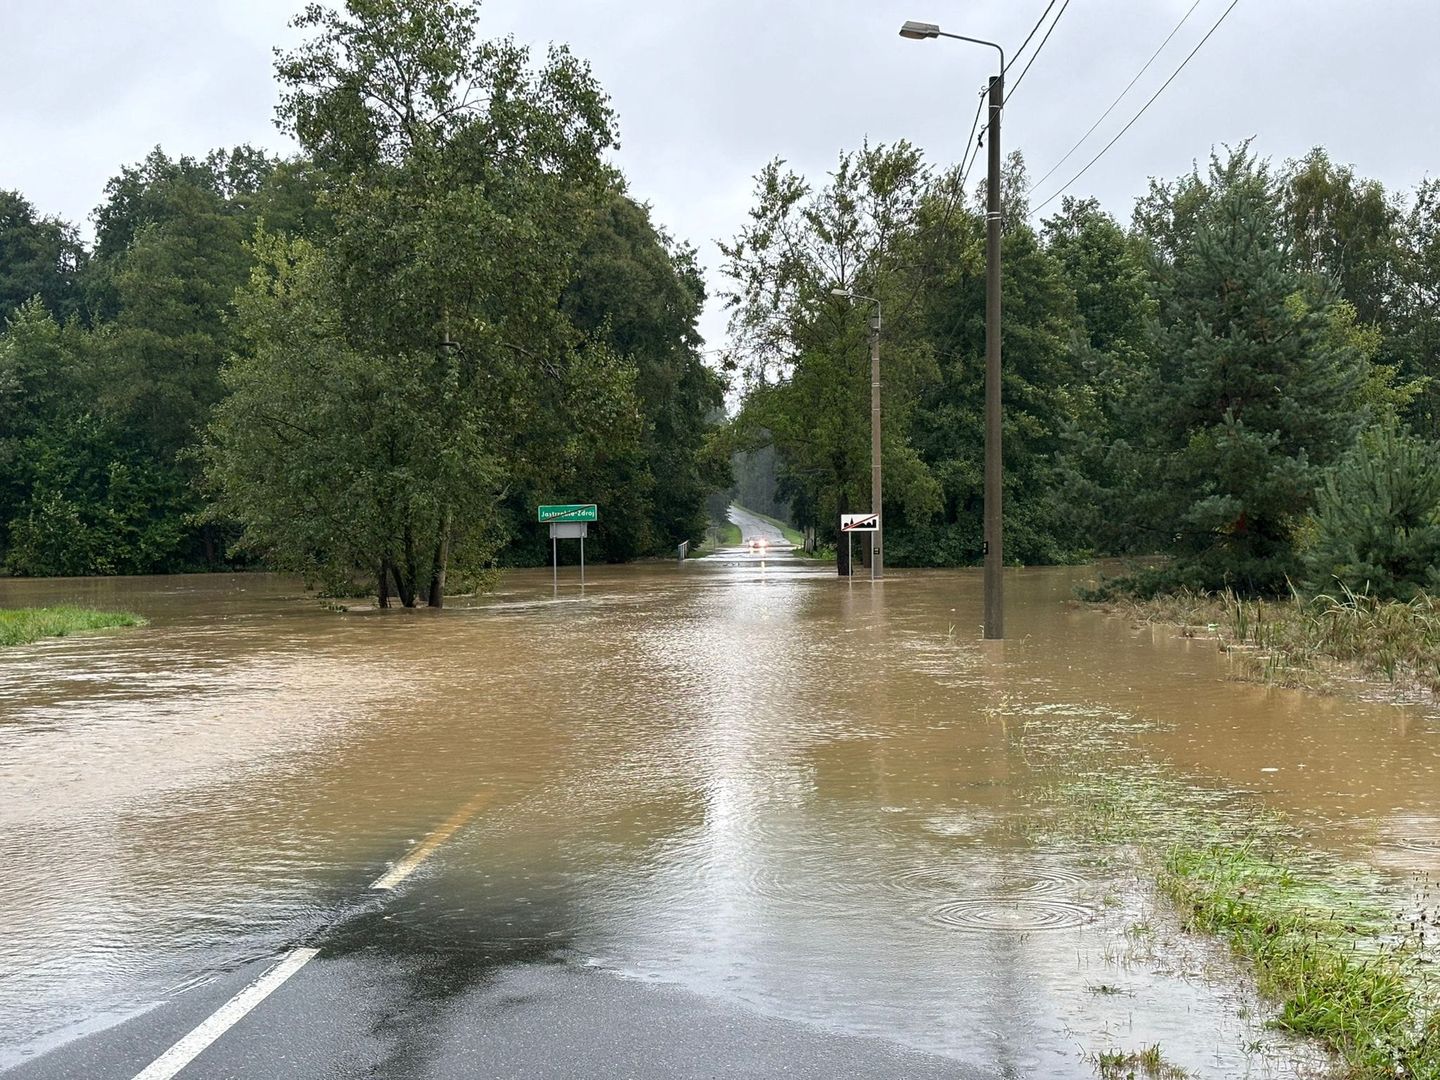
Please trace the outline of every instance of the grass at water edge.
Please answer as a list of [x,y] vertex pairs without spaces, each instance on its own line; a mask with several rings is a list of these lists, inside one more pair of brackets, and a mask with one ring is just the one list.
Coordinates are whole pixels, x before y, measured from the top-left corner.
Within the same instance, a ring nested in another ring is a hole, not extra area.
[[145,625],[145,620],[137,615],[125,612],[111,612],[68,606],[16,609],[0,609],[0,647],[28,644],[48,637],[63,637],[76,633],[119,627],[132,627]]

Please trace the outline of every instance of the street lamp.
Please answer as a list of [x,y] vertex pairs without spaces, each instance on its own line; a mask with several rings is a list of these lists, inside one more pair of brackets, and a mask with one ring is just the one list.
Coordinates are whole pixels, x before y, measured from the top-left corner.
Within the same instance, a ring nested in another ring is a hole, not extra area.
[[875,535],[871,555],[871,581],[883,579],[883,515],[882,482],[881,403],[880,361],[881,304],[878,299],[858,294],[847,288],[834,288],[831,295],[848,299],[852,304],[858,300],[875,304],[875,311],[870,323],[871,373],[871,418],[872,488],[871,511],[877,517]]
[[984,477],[984,638],[1003,639],[1003,474],[1001,428],[1001,186],[1000,127],[1004,96],[1005,55],[998,43],[944,32],[936,24],[907,21],[900,30],[901,36],[914,41],[942,37],[993,47],[999,54],[999,73],[989,81],[987,212],[986,341]]

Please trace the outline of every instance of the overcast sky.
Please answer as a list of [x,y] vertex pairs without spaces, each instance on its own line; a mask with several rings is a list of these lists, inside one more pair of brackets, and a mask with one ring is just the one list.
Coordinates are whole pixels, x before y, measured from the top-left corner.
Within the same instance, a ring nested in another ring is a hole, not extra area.
[[[1047,4],[1044,0],[491,0],[482,7],[482,33],[536,44],[564,40],[591,63],[619,113],[622,144],[617,156],[636,196],[653,204],[657,220],[716,264],[715,239],[731,237],[744,222],[754,172],[777,155],[808,175],[822,175],[841,149],[872,141],[912,140],[940,165],[957,159],[994,53],[959,41],[903,41],[895,32],[905,18],[938,22],[947,30],[1017,47]],[[0,0],[0,187],[19,188],[42,210],[86,225],[108,178],[158,144],[174,156],[248,141],[282,153],[294,149],[273,126],[272,46],[295,40],[286,25],[302,0]],[[1440,171],[1440,0],[1239,0],[1238,7],[1154,106],[1076,186],[1125,220],[1150,176],[1177,176],[1215,145],[1255,137],[1258,151],[1282,160],[1323,144],[1334,158],[1401,191]],[[1043,174],[1092,123],[1190,7],[1193,0],[1073,0],[1006,112],[1005,146],[1023,150],[1033,178]],[[1042,198],[1088,160],[1130,118],[1223,12],[1231,0],[1202,0],[1180,34],[1086,146],[1037,193]],[[724,316],[713,302],[703,325],[712,344],[722,344]]]

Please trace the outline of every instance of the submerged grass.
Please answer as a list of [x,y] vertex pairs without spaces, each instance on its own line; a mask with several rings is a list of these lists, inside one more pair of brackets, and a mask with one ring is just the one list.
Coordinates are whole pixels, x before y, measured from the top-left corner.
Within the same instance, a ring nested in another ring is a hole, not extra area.
[[1395,933],[1395,923],[1372,904],[1305,878],[1283,863],[1254,854],[1248,847],[1215,843],[1203,846],[1177,845],[1166,855],[1157,880],[1162,891],[1180,906],[1187,928],[1220,936],[1253,964],[1261,992],[1281,1006],[1274,1025],[1298,1035],[1316,1038],[1343,1062],[1346,1076],[1358,1080],[1401,1078],[1440,1080],[1440,1018],[1425,967],[1432,959],[1426,955],[1425,929],[1430,917],[1424,913],[1416,929]]
[[1193,1075],[1186,1070],[1165,1061],[1160,1046],[1154,1043],[1137,1051],[1128,1052],[1120,1050],[1102,1051],[1093,1058],[1098,1073],[1102,1080],[1138,1080],[1141,1076],[1149,1080],[1182,1080]]
[[48,637],[61,637],[79,632],[109,628],[145,625],[145,620],[136,615],[123,612],[109,612],[65,606],[43,608],[21,609],[0,609],[0,647],[26,644]]
[[[1350,1080],[1440,1080],[1440,985],[1436,968],[1440,913],[1425,882],[1411,910],[1395,913],[1392,887],[1366,871],[1308,858],[1285,820],[1252,807],[1236,807],[1219,793],[1195,791],[1161,780],[1111,776],[1067,783],[1050,791],[1042,802],[1045,831],[1102,851],[1133,850],[1161,893],[1174,903],[1187,930],[1220,938],[1253,967],[1260,994],[1276,1005],[1273,1027],[1316,1040],[1335,1056],[1340,1076]],[[1113,1050],[1096,1058],[1101,1077],[1172,1075],[1145,1071],[1145,1054]]]
[[1340,683],[1361,679],[1383,682],[1398,690],[1440,693],[1440,598],[1421,595],[1408,602],[1390,601],[1348,591],[1307,598],[1295,594],[1288,600],[1248,600],[1228,590],[1220,593],[1181,592],[1146,600],[1114,599],[1101,606],[1142,622],[1177,624],[1183,636],[1213,636],[1230,655],[1240,678],[1272,684],[1334,690]]

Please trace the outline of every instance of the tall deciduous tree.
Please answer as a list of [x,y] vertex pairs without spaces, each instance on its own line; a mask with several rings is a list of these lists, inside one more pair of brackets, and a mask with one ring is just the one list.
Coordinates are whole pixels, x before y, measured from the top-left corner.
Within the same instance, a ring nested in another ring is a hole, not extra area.
[[38,215],[33,205],[17,191],[0,190],[0,326],[27,301],[38,296],[55,318],[62,321],[81,312],[83,307],[80,285],[86,254],[73,226],[56,218]]
[[[584,64],[557,46],[538,68],[514,41],[477,41],[475,7],[443,0],[349,0],[341,11],[312,3],[295,22],[314,36],[277,62],[284,93],[278,117],[325,171],[323,204],[333,213],[334,232],[322,259],[303,251],[270,259],[270,279],[251,288],[259,297],[283,298],[283,263],[304,268],[316,324],[325,331],[323,352],[348,376],[310,381],[315,407],[346,422],[372,408],[405,418],[407,436],[385,445],[391,488],[365,504],[368,520],[352,525],[345,543],[306,556],[336,572],[366,566],[378,573],[382,600],[391,582],[404,603],[442,604],[452,554],[495,529],[502,477],[537,490],[575,466],[587,426],[625,432],[623,420],[636,417],[632,368],[577,330],[560,306],[588,214],[611,184],[600,154],[614,141],[613,120],[607,101]],[[301,559],[267,524],[253,495],[261,476],[247,457],[258,445],[240,430],[239,405],[222,415],[210,448],[211,474],[257,546]],[[245,415],[269,428],[266,453],[293,456],[290,467],[276,470],[302,484],[322,483],[349,434],[327,422],[296,431],[284,413],[257,408]],[[294,370],[301,340],[320,350],[296,320],[268,322],[263,299],[251,314],[257,363],[238,363],[230,381],[237,400],[262,400],[265,380]]]
[[740,423],[742,442],[772,441],[784,459],[788,487],[823,537],[834,537],[840,513],[870,507],[870,466],[868,300],[852,304],[832,294],[840,288],[880,300],[883,311],[883,450],[886,504],[920,520],[938,508],[938,487],[911,443],[909,418],[921,383],[935,376],[929,349],[914,334],[920,297],[908,268],[912,257],[907,248],[929,177],[919,151],[904,142],[844,154],[824,185],[817,188],[776,160],[759,174],[750,223],[731,244],[724,244],[725,270],[735,284],[729,295],[732,336],[747,360],[749,391]]

